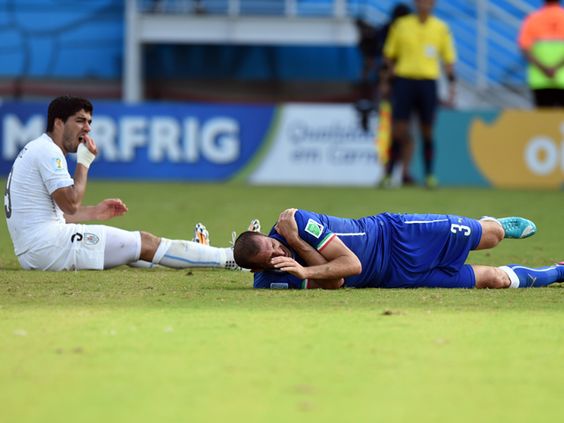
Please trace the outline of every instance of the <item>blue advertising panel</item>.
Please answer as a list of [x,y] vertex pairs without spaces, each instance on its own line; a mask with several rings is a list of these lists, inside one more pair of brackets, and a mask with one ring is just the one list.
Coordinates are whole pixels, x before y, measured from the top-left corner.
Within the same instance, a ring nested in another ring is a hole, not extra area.
[[[346,104],[286,104],[282,106],[155,103],[128,105],[118,102],[96,102],[91,133],[100,150],[90,172],[92,178],[142,180],[178,180],[206,182],[234,181],[262,185],[327,185],[376,186],[384,173],[374,145],[374,132],[363,132],[354,107]],[[436,129],[436,174],[442,186],[491,186],[503,188],[561,188],[564,184],[564,147],[561,112],[518,110],[494,111],[443,111],[439,114]],[[17,154],[26,143],[43,133],[46,125],[47,103],[8,103],[0,103],[0,176],[7,176]],[[419,153],[412,162],[412,173],[419,181],[424,176]],[[75,168],[72,157],[68,165],[72,174]],[[418,151],[421,143],[416,141]]]
[[[221,181],[230,179],[250,161],[263,142],[270,127],[275,108],[271,106],[180,104],[168,103],[133,105],[126,105],[116,102],[95,102],[91,134],[98,145],[99,153],[90,173],[91,177],[122,179]],[[0,104],[0,175],[7,175],[17,153],[27,142],[45,132],[47,103],[13,103]]]

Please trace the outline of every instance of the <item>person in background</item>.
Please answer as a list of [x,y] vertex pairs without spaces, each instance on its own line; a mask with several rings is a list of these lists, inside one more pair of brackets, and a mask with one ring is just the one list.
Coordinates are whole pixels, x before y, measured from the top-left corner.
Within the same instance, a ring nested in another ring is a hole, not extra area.
[[553,107],[564,107],[564,8],[560,5],[558,0],[545,0],[542,8],[528,15],[522,24],[518,39],[518,44],[528,63],[527,77],[528,83],[533,95],[535,105],[540,108]]
[[411,12],[410,7],[403,3],[399,3],[394,6],[391,12],[389,20],[383,25],[379,27],[374,26],[360,18],[356,20],[356,24],[358,32],[358,49],[362,58],[362,67],[359,88],[359,97],[355,105],[360,115],[361,125],[365,131],[369,131],[369,115],[376,110],[375,99],[376,94],[375,89],[380,78],[380,69],[382,68],[383,60],[382,54],[385,41],[391,26],[398,18],[406,15]]
[[410,174],[410,167],[413,150],[413,143],[410,133],[410,120],[413,113],[418,114],[420,131],[423,139],[423,152],[425,179],[425,185],[429,188],[435,188],[438,184],[434,171],[434,125],[438,104],[437,81],[441,73],[441,63],[443,64],[449,84],[448,99],[445,104],[450,106],[454,104],[456,78],[454,68],[456,53],[452,35],[447,24],[432,14],[435,4],[435,0],[414,0],[416,13],[398,19],[392,26],[384,46],[384,57],[387,65],[380,84],[380,93],[382,97],[388,96],[392,87],[392,131],[396,144],[392,143],[392,153],[381,186],[389,186],[394,165],[400,160],[403,166],[402,181],[404,185],[412,185],[416,182]]

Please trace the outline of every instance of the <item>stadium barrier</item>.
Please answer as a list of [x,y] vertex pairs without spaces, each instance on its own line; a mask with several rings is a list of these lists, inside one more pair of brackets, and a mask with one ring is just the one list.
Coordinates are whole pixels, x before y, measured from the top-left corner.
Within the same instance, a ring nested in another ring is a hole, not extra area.
[[[322,185],[375,186],[383,174],[374,145],[374,133],[362,132],[356,111],[349,104],[228,105],[153,103],[127,105],[117,102],[97,102],[91,133],[99,146],[100,154],[90,172],[91,178],[139,180],[181,180],[199,182],[221,182],[234,181],[253,184],[284,185]],[[557,189],[562,187],[564,171],[564,128],[561,112],[514,110],[480,112],[443,110],[439,113],[436,131],[436,174],[443,186],[490,186],[508,188],[530,188]],[[24,144],[44,131],[47,103],[0,103],[0,175],[7,176],[14,159]],[[420,177],[422,173],[420,160],[415,156],[413,173]],[[374,116],[373,127],[378,125]]]

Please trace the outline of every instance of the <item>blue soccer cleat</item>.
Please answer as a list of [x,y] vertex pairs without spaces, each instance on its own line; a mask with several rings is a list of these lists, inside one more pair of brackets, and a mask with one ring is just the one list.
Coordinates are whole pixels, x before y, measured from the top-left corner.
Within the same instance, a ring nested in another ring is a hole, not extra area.
[[497,219],[502,226],[505,232],[504,238],[521,239],[529,237],[535,234],[537,230],[536,225],[530,220],[525,218],[519,217],[506,217]]

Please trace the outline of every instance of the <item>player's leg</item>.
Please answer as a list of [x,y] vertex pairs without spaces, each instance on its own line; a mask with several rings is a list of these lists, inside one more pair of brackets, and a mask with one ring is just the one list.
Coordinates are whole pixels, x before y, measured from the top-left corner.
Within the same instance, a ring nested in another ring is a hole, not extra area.
[[400,143],[397,138],[394,134],[392,134],[389,149],[389,157],[385,167],[385,176],[389,180],[382,184],[385,189],[391,185],[391,181],[390,179],[392,175],[396,165],[400,161],[401,147]]
[[504,238],[505,233],[503,228],[499,221],[492,218],[486,219],[480,219],[479,222],[482,228],[482,234],[479,243],[475,249],[478,250],[493,248],[499,244]]
[[412,275],[410,283],[405,282],[411,278],[403,278],[394,284],[388,284],[384,286],[393,288],[406,287],[460,288],[474,288],[482,289],[487,288],[492,289],[542,287],[558,282],[564,282],[564,265],[558,265],[536,268],[532,268],[516,265],[511,265],[499,267],[476,265],[465,265],[457,272],[452,273],[443,269],[435,269],[424,277],[418,278]]
[[[206,227],[201,223],[197,223],[194,229],[194,236],[191,241],[205,245],[210,245],[210,240],[209,233]],[[127,264],[131,267],[140,268],[151,268],[158,267],[158,265],[149,261],[141,260],[136,261]]]
[[440,268],[436,268],[428,272],[420,273],[404,273],[400,276],[396,275],[383,283],[383,287],[388,288],[474,288],[476,280],[474,275],[474,271],[470,265],[464,265],[457,271],[452,271]]
[[[202,267],[213,267],[224,268],[234,270],[242,270],[234,261],[232,248],[218,248],[210,246],[209,232],[203,224],[199,223],[195,226],[194,233],[194,237],[192,241],[180,240],[172,240],[157,237],[149,233],[143,232],[140,233],[141,241],[139,260],[128,264],[134,267],[149,268],[158,265],[175,268]],[[261,226],[259,219],[253,219],[249,225],[248,230],[256,232],[260,232]]]
[[413,143],[410,131],[410,120],[413,108],[413,99],[412,81],[404,78],[395,78],[393,83],[392,94],[392,135],[394,142],[397,142],[400,154],[398,154],[403,166],[402,181],[405,185],[413,184],[413,180],[409,173],[409,169],[413,152]]
[[423,162],[425,177],[425,187],[432,189],[438,187],[438,181],[434,173],[434,163],[435,153],[433,133],[433,123],[421,123],[422,145]]
[[412,137],[410,131],[410,120],[399,120],[393,123],[393,132],[400,148],[400,160],[402,164],[402,185],[414,185],[414,180],[410,173],[410,168],[414,147]]
[[[141,252],[141,236],[139,231],[128,231],[114,227],[106,226],[106,239],[104,247],[104,269],[107,269],[127,264],[136,263],[139,259]],[[135,267],[142,267],[139,265]]]
[[[531,220],[521,217],[514,216],[512,217],[494,218],[489,216],[485,216],[480,219],[480,223],[487,224],[488,232],[493,231],[496,237],[500,227],[503,232],[502,238],[519,239],[527,238],[534,235],[537,230],[536,225]],[[483,247],[487,249],[492,247]]]
[[538,268],[531,268],[519,265],[511,264],[511,265],[499,267],[472,265],[476,280],[476,288],[517,288],[540,287],[547,286],[556,282],[564,282],[564,265],[560,264]]
[[141,232],[141,250],[140,259],[167,267],[176,268],[196,268],[194,267],[238,269],[233,257],[233,252],[231,248],[219,248],[190,241],[184,240],[173,240],[165,238],[160,238],[147,232]]
[[133,232],[107,226],[106,235],[106,241],[104,251],[104,268],[109,268],[125,264],[131,264],[136,267],[151,267],[141,265],[145,263],[151,263],[173,268],[191,268],[196,267],[236,269],[231,248],[217,248],[185,240],[172,240],[158,237],[147,232]]
[[502,288],[509,288],[511,284],[511,281],[506,273],[498,267],[478,265],[471,265],[474,272],[475,278],[475,287],[480,289],[487,288],[493,289]]
[[[429,286],[420,284],[427,281],[434,281],[428,278],[437,268],[446,275],[454,275],[460,271],[466,260],[470,251],[478,245],[482,235],[482,227],[477,220],[461,216],[429,214],[411,214],[407,215],[390,215],[388,224],[392,232],[389,245],[389,260],[387,277],[390,281],[411,286]],[[464,280],[463,287],[473,287],[473,278],[470,285],[468,281]],[[451,283],[445,280],[445,284]],[[458,284],[452,287],[460,287]]]
[[438,104],[438,98],[436,81],[432,80],[422,80],[417,82],[417,111],[419,118],[420,129],[422,140],[422,146],[423,162],[425,177],[425,184],[427,188],[437,188],[438,182],[434,174],[434,159],[435,155],[434,142],[434,135],[433,130]]

